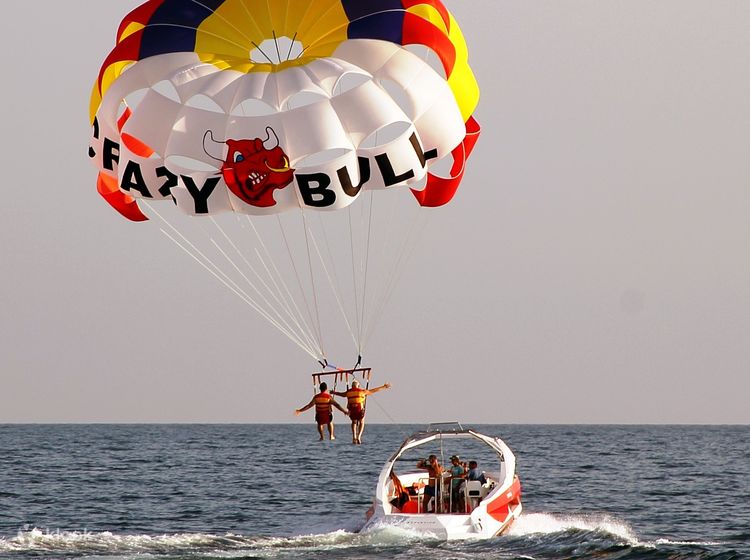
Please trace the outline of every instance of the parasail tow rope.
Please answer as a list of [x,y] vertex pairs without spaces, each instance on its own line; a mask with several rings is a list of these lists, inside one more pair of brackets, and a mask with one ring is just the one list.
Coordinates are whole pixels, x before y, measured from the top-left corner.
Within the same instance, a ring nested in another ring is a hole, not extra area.
[[221,270],[216,264],[199,249],[146,201],[142,202],[171,230],[185,242],[180,242],[176,237],[161,227],[161,232],[176,245],[197,262],[226,287],[235,294],[304,351],[316,360],[320,359],[321,355],[292,332],[277,321],[247,293]]
[[396,421],[380,403],[376,400],[374,401],[376,405],[385,415],[390,421],[392,423],[396,423]]

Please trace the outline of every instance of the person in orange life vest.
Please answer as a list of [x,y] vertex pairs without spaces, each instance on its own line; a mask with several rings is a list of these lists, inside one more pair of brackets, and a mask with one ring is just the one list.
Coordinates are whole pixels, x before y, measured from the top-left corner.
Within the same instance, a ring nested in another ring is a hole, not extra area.
[[352,439],[352,444],[361,444],[361,439],[364,428],[365,405],[366,397],[381,390],[391,388],[390,384],[386,383],[379,387],[371,389],[363,389],[357,380],[353,380],[351,388],[344,392],[339,392],[333,391],[332,394],[347,398],[347,407],[351,421]]
[[320,390],[306,406],[295,410],[295,414],[298,415],[314,406],[316,411],[315,416],[318,431],[320,436],[320,440],[324,440],[324,434],[323,427],[327,425],[329,439],[335,440],[332,408],[335,407],[347,416],[347,411],[337,403],[331,394],[327,392],[327,384],[324,382],[319,385]]

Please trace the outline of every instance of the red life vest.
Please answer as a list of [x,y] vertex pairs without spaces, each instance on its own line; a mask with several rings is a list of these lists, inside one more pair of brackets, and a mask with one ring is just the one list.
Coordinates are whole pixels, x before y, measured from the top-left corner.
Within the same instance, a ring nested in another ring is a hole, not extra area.
[[366,390],[360,388],[356,388],[352,387],[351,389],[347,390],[346,395],[349,407],[356,406],[363,407],[366,397]]
[[316,412],[330,412],[332,407],[331,403],[332,399],[331,395],[327,392],[323,391],[323,392],[316,394],[314,398]]

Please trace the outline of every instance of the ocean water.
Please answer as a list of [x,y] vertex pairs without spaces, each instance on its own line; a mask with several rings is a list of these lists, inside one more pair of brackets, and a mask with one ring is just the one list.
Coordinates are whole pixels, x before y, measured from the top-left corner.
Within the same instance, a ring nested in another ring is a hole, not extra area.
[[508,535],[485,541],[443,542],[429,536],[388,529],[358,535],[373,495],[379,469],[408,434],[425,426],[368,425],[363,446],[351,446],[346,425],[338,424],[339,440],[319,442],[314,425],[0,425],[0,559],[310,559],[580,559],[719,559],[750,558],[750,426],[472,426],[503,438],[517,454],[525,512]]

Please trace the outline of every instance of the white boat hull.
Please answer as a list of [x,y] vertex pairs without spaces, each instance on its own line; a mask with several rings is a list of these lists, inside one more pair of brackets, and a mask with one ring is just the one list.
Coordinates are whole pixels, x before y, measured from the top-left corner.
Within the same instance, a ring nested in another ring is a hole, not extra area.
[[[435,429],[417,433],[407,438],[400,448],[386,463],[380,473],[374,501],[366,522],[361,531],[366,532],[385,527],[396,527],[448,540],[495,537],[507,531],[522,512],[520,481],[515,471],[515,456],[508,446],[499,438],[487,436],[470,429],[466,430],[460,429]],[[441,496],[431,499],[426,495],[422,483],[418,492],[412,492],[407,497],[404,489],[409,487],[413,490],[428,476],[420,469],[422,462],[417,465],[417,470],[395,473],[394,466],[404,454],[422,446],[439,443],[441,447],[460,444],[462,440],[479,441],[490,447],[497,454],[499,470],[488,472],[482,482],[461,480],[460,495],[456,494],[454,482],[441,476],[432,494]],[[397,496],[404,496],[404,501],[396,501]],[[437,513],[430,510],[437,509]]]
[[361,531],[366,532],[380,529],[386,527],[395,527],[405,530],[430,535],[442,540],[483,539],[500,535],[509,529],[522,512],[522,506],[519,502],[511,511],[506,519],[501,522],[491,518],[486,519],[468,514],[394,514],[373,515],[367,522]]

